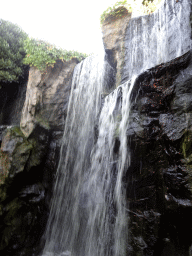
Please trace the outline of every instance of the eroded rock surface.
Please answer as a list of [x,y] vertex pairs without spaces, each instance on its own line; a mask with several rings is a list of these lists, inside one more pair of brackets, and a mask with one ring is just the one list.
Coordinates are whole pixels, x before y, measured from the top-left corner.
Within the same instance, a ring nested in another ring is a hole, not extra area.
[[119,7],[116,11],[118,12],[121,9],[120,15],[112,16],[113,15],[108,15],[104,22],[102,26],[103,40],[104,46],[107,53],[111,56],[110,61],[112,65],[116,68],[116,85],[119,85],[121,81],[122,70],[121,70],[124,63],[124,59],[125,55],[124,54],[125,48],[124,43],[125,45],[125,35],[126,31],[129,21],[131,18],[131,13],[128,13],[127,9],[123,7]]
[[20,126],[22,131],[27,138],[31,133],[37,123],[47,128],[50,128],[56,130],[63,130],[64,126],[64,118],[66,114],[68,100],[70,92],[72,76],[74,68],[78,61],[77,59],[73,59],[68,62],[63,62],[58,60],[54,67],[55,68],[48,67],[47,71],[43,75],[39,70],[32,66],[29,71],[29,78],[27,87],[26,98],[23,109],[22,114]]

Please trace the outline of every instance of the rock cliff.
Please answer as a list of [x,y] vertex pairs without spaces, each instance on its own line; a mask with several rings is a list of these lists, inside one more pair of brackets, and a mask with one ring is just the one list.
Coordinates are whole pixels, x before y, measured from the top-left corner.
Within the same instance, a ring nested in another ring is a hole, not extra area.
[[[189,234],[192,230],[192,223],[190,217],[192,212],[191,181],[191,133],[192,129],[191,80],[192,71],[191,44],[190,14],[191,6],[189,2],[188,7],[189,13],[178,1],[164,1],[159,10],[151,15],[130,19],[130,15],[126,11],[123,18],[112,20],[110,16],[105,21],[102,28],[105,51],[111,53],[113,63],[117,70],[116,86],[126,81],[135,74],[140,74],[132,92],[132,108],[130,118],[130,126],[127,132],[131,154],[131,163],[125,178],[127,186],[127,199],[129,203],[129,240],[128,255],[191,255],[192,238]],[[186,31],[181,38],[179,34],[184,26]],[[115,145],[120,145],[117,138]],[[170,24],[175,23],[174,28]],[[119,151],[117,146],[114,150]]]
[[64,125],[64,117],[66,116],[67,104],[69,96],[73,70],[75,66],[78,62],[77,59],[73,59],[68,62],[63,62],[58,60],[54,66],[54,68],[50,67],[42,74],[37,68],[32,67],[29,71],[29,78],[27,87],[26,96],[25,102],[23,107],[20,126],[22,131],[27,138],[30,135],[34,128],[37,122],[41,125],[51,129],[63,131]]
[[[131,163],[123,179],[126,185],[126,199],[129,205],[128,211],[129,215],[129,239],[127,249],[127,256],[171,256],[192,255],[192,223],[191,219],[192,209],[192,126],[192,63],[191,40],[191,5],[189,1],[165,1],[161,8],[169,15],[160,15],[159,11],[152,15],[131,19],[131,14],[124,8],[122,17],[113,20],[111,16],[106,19],[102,28],[106,58],[110,71],[106,80],[106,92],[102,93],[103,98],[116,86],[128,80],[134,73],[139,74],[132,92],[132,103],[130,115],[130,124],[126,131],[131,155]],[[54,69],[50,68],[43,74],[33,67],[26,71],[24,80],[20,82],[20,89],[15,85],[12,93],[6,88],[0,89],[0,206],[0,254],[4,256],[38,255],[42,248],[44,232],[49,212],[49,204],[52,193],[52,188],[59,159],[59,154],[71,88],[73,71],[78,61],[74,59],[68,62],[57,61]],[[114,149],[115,155],[119,149],[118,130]],[[175,24],[176,30],[170,28],[166,31],[167,24]],[[95,136],[92,143],[97,139],[97,123],[95,129]],[[187,3],[188,11],[182,6]],[[159,45],[158,40],[166,42]],[[153,55],[152,61],[148,60]],[[120,94],[118,104],[121,100]]]
[[167,63],[163,63],[151,69],[140,75],[133,91],[133,97],[135,97],[135,102],[133,102],[130,126],[127,132],[131,139],[131,164],[127,173],[128,186],[127,184],[127,194],[130,204],[129,215],[130,213],[130,243],[132,247],[129,255],[189,255],[192,238],[190,235],[192,228],[192,224],[190,216],[192,212],[191,181],[191,153],[192,109],[191,100],[192,64],[191,51],[184,55]]
[[126,8],[122,7],[121,7],[117,9],[117,12],[120,8],[121,12],[121,16],[114,16],[108,15],[104,21],[103,26],[102,24],[103,41],[105,50],[108,54],[110,57],[110,62],[114,67],[116,70],[116,86],[120,85],[121,81],[122,72],[122,68],[124,64],[125,52],[125,36],[127,27],[131,18],[131,13],[128,12]]
[[43,75],[35,68],[26,69],[24,81],[21,81],[19,85],[8,85],[8,89],[6,88],[1,89],[2,102],[1,107],[0,145],[0,232],[1,236],[0,245],[0,249],[1,255],[37,255],[37,251],[45,228],[48,214],[54,176],[57,168],[60,145],[60,141],[63,134],[64,123],[71,85],[73,70],[78,61],[74,59],[68,62],[57,61],[55,68],[48,68]]

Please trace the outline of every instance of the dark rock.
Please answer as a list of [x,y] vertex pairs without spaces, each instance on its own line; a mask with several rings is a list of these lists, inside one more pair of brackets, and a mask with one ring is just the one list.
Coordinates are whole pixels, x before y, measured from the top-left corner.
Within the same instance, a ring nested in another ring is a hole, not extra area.
[[28,186],[22,189],[19,193],[19,198],[24,199],[22,200],[27,200],[29,202],[37,203],[44,199],[45,195],[44,186],[43,188],[42,184],[34,184],[29,186]]
[[130,223],[130,245],[132,249],[129,255],[173,255],[188,255],[189,249],[192,243],[192,236],[186,236],[185,227],[190,234],[192,230],[192,221],[188,219],[192,211],[192,199],[191,195],[192,187],[192,152],[191,141],[192,135],[191,131],[192,127],[191,120],[191,103],[190,99],[191,95],[191,52],[189,52],[181,57],[151,69],[142,74],[137,80],[132,95],[133,102],[130,125],[127,133],[131,138],[131,143],[132,161],[127,173],[128,186],[127,187],[127,195],[129,199]]
[[19,127],[11,127],[4,131],[1,145],[0,158],[0,175],[1,179],[0,188],[0,232],[1,236],[0,249],[2,255],[30,255],[36,247],[35,247],[39,242],[44,230],[46,222],[48,205],[46,205],[45,190],[42,181],[45,170],[43,166],[48,148],[49,136],[49,132],[42,127],[36,126],[28,139],[24,136]]
[[1,88],[0,89],[0,125],[19,125],[21,118],[21,114],[25,99],[25,97],[27,86],[28,75],[29,67],[24,65],[23,72],[24,73],[23,77],[20,77],[18,82],[14,83],[9,83],[3,84]]

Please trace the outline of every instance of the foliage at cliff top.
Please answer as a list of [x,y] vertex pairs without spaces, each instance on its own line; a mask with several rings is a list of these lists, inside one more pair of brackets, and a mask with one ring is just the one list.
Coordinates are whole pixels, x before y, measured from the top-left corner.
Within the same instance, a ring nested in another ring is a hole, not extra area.
[[80,53],[76,51],[70,51],[59,49],[52,45],[48,43],[41,40],[31,39],[28,36],[19,26],[8,21],[0,19],[0,89],[2,84],[5,84],[13,82],[18,82],[20,76],[22,77],[24,70],[24,64],[37,67],[40,70],[44,70],[48,66],[53,66],[57,59],[60,59],[64,61],[67,61],[73,58],[77,58],[80,61],[89,55]]
[[20,75],[21,77],[23,73],[23,59],[25,55],[25,52],[23,47],[24,45],[24,41],[27,37],[27,34],[18,26],[8,21],[7,21],[0,19],[0,82],[3,83],[17,81]]
[[120,8],[121,6],[126,8],[129,12],[133,12],[131,11],[136,10],[140,15],[149,14],[155,11],[157,7],[161,0],[124,0],[116,2],[112,7],[109,7],[101,14],[100,19],[100,23],[103,24],[103,23],[108,16],[110,15],[118,17],[121,17],[122,13],[122,9]]
[[118,9],[118,7],[122,6],[129,10],[130,12],[131,10],[131,6],[127,4],[127,0],[122,0],[124,1],[119,1],[115,3],[112,7],[108,7],[101,15],[100,18],[100,22],[102,25],[105,20],[109,15],[116,16],[121,16],[121,10]]
[[46,69],[46,67],[51,66],[53,67],[56,62],[56,60],[60,59],[63,61],[68,61],[73,58],[77,58],[80,61],[87,57],[88,55],[74,51],[69,51],[57,48],[53,45],[49,44],[49,43],[42,40],[37,40],[32,38],[28,38],[24,40],[24,49],[26,53],[26,55],[23,61],[23,63],[28,65],[37,67],[40,71],[42,71]]

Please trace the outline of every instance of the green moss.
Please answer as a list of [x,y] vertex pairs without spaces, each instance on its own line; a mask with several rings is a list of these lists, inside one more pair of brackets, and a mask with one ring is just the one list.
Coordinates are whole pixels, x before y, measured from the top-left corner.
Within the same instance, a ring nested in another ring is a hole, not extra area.
[[5,218],[3,219],[3,223],[5,226],[5,227],[1,235],[0,250],[3,250],[9,243],[10,239],[11,239],[13,234],[21,224],[21,223],[19,220],[19,211],[21,208],[21,202],[16,198],[4,207],[4,212]]
[[[3,186],[0,186],[0,203],[4,201],[6,198],[7,197],[6,190],[5,186],[1,187]],[[1,208],[2,210],[4,209],[2,208]]]
[[28,168],[26,169],[30,169],[32,166],[36,166],[40,164],[41,160],[40,153],[38,149],[39,149],[39,146],[36,140],[34,139],[30,139],[30,143],[32,144],[32,148],[29,161],[28,164]]
[[21,131],[19,127],[15,126],[7,129],[5,134],[3,138],[3,142],[5,149],[4,148],[0,149],[0,184],[4,184],[6,182],[6,178],[11,179],[9,178],[14,178],[15,175],[20,172],[24,171],[25,166],[30,155],[31,149],[32,151],[33,146],[25,137],[23,133]]
[[190,16],[190,24],[192,30],[192,13]]
[[191,163],[192,159],[192,132],[188,131],[186,132],[184,133],[186,134],[184,134],[181,146],[183,155],[185,159],[186,159],[188,164]]
[[192,132],[190,131],[186,131],[181,142],[181,151],[183,155],[184,159],[184,163],[186,164],[187,175],[188,173],[187,178],[186,176],[190,189],[191,193],[192,191]]
[[19,200],[16,198],[7,205],[6,206],[5,210],[7,213],[5,218],[4,221],[6,224],[7,225],[13,225],[15,223],[14,219],[17,215],[18,210],[22,207],[21,206]]
[[3,184],[5,180],[6,177],[8,177],[8,173],[10,165],[9,164],[9,158],[6,152],[3,152],[1,149],[0,151],[0,164],[1,162],[0,171],[0,184]]
[[50,129],[49,121],[42,117],[43,116],[37,115],[36,117],[36,121],[39,125],[48,130]]
[[16,136],[19,136],[17,135],[24,137],[25,137],[21,130],[19,126],[16,126],[12,127],[9,129],[11,133],[12,134]]

